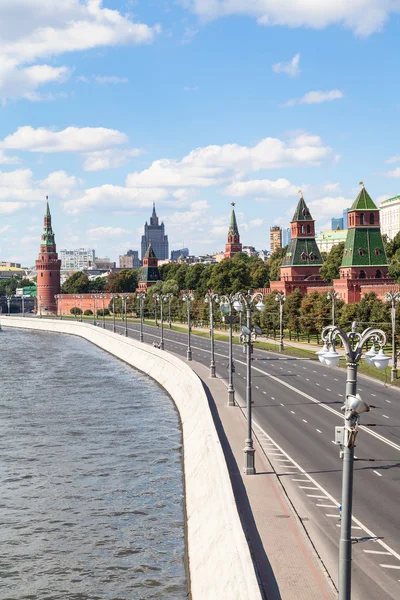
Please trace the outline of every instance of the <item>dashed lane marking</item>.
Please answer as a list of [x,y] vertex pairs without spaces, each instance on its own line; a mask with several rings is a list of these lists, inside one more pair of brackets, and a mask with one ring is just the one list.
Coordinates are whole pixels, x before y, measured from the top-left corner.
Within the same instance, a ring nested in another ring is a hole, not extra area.
[[382,415],[383,417],[388,419],[390,418],[386,415]]
[[299,486],[299,488],[304,489],[316,490],[319,488],[317,487],[303,486]]
[[308,423],[308,421],[304,419],[303,418],[303,422]]
[[290,412],[293,414],[295,414],[295,411],[291,410]]
[[393,565],[385,564],[381,564],[379,565],[383,568],[394,569],[400,569],[400,565]]
[[319,433],[323,433],[318,429],[315,430]]
[[380,551],[367,549],[363,549],[364,552],[369,554],[384,555],[390,555],[390,552],[384,551]]
[[316,503],[317,508],[318,507],[331,508],[336,508],[336,506],[331,504],[322,504]]
[[375,470],[373,470],[373,474],[374,473],[379,476],[382,477],[382,474],[378,472]]

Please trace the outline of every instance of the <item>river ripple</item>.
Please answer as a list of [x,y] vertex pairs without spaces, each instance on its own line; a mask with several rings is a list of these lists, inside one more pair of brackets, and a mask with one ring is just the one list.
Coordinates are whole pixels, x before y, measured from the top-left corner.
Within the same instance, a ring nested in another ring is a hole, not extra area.
[[184,565],[184,526],[181,435],[178,416],[168,395],[150,379],[85,341],[70,336],[4,329],[0,334],[0,600],[107,600],[181,600],[187,597],[187,584]]

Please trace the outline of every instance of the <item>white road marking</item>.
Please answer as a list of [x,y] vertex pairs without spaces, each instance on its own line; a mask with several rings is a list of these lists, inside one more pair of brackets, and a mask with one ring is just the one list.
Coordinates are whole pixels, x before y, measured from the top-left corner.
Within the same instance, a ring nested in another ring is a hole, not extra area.
[[324,515],[330,518],[334,518],[338,519],[339,517],[339,515],[337,514],[326,514]]
[[331,391],[328,387],[327,390],[328,392],[332,392]]
[[308,378],[306,378],[306,381],[310,381],[310,379]]
[[318,507],[335,508],[337,507],[335,505],[327,504],[318,504],[317,502],[316,506]]
[[317,432],[322,433],[319,429],[316,429]]
[[366,553],[381,555],[390,555],[390,552],[384,551],[380,551],[365,549],[362,550]]
[[385,564],[381,564],[379,565],[383,568],[396,569],[400,569],[400,565],[391,565]]
[[317,487],[301,486],[298,487],[302,489],[307,489],[316,490],[319,488]]
[[376,395],[371,393],[371,396],[376,397]]
[[374,470],[373,471],[374,473],[379,476],[382,477],[382,474]]
[[316,385],[319,386],[320,386],[320,384],[316,382]]
[[307,496],[313,498],[317,498],[322,499],[327,498],[327,496],[319,494],[307,494]]
[[279,405],[284,406],[284,404],[282,403]]
[[389,419],[389,417],[387,415],[383,415],[383,417]]
[[292,481],[299,482],[308,482],[308,480],[306,479],[292,479]]
[[[309,479],[310,483],[315,484],[317,490],[318,489],[325,494],[323,497],[329,498],[339,509],[340,503],[336,501],[334,497],[332,496],[294,460],[292,458],[292,463],[297,467],[299,471]],[[352,525],[352,528],[357,529],[363,529],[368,536],[372,538],[377,538],[377,536],[368,528],[361,523],[357,518],[353,516],[351,520],[358,525]],[[376,543],[377,543],[386,550],[395,558],[400,561],[400,555],[381,539],[376,539]],[[276,448],[280,449],[287,457],[287,458],[291,458],[263,429],[256,421],[254,423],[256,427],[266,435],[269,439],[275,443]],[[340,523],[336,525],[340,528]]]
[[268,392],[264,391],[262,392],[265,394]]
[[291,410],[290,412],[293,414],[295,414],[295,411]]
[[273,397],[270,398],[273,400],[275,400],[275,398]]
[[259,390],[259,386],[255,386],[257,390],[258,388]]
[[388,403],[391,403],[391,401],[386,399],[387,404]]
[[308,423],[308,421],[304,419],[303,418],[303,422]]

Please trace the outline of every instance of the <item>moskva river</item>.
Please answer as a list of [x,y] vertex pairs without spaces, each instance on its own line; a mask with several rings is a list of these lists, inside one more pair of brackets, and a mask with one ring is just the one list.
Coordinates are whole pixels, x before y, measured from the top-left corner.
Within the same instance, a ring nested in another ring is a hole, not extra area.
[[145,600],[149,599],[180,600],[188,596],[185,568],[184,511],[181,436],[178,417],[171,400],[153,381],[87,342],[70,336],[5,329],[0,334],[0,600]]

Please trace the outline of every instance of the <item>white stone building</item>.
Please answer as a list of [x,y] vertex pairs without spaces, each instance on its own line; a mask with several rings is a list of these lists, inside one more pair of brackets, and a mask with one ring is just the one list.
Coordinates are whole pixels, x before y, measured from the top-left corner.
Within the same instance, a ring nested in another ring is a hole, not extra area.
[[400,233],[400,195],[391,198],[387,199],[381,202],[380,207],[380,214],[381,230],[382,234],[386,234],[392,240],[399,231]]
[[71,271],[75,272],[85,270],[92,266],[95,260],[95,250],[86,248],[81,248],[72,250],[64,249],[60,250],[58,253],[61,260],[61,271]]

